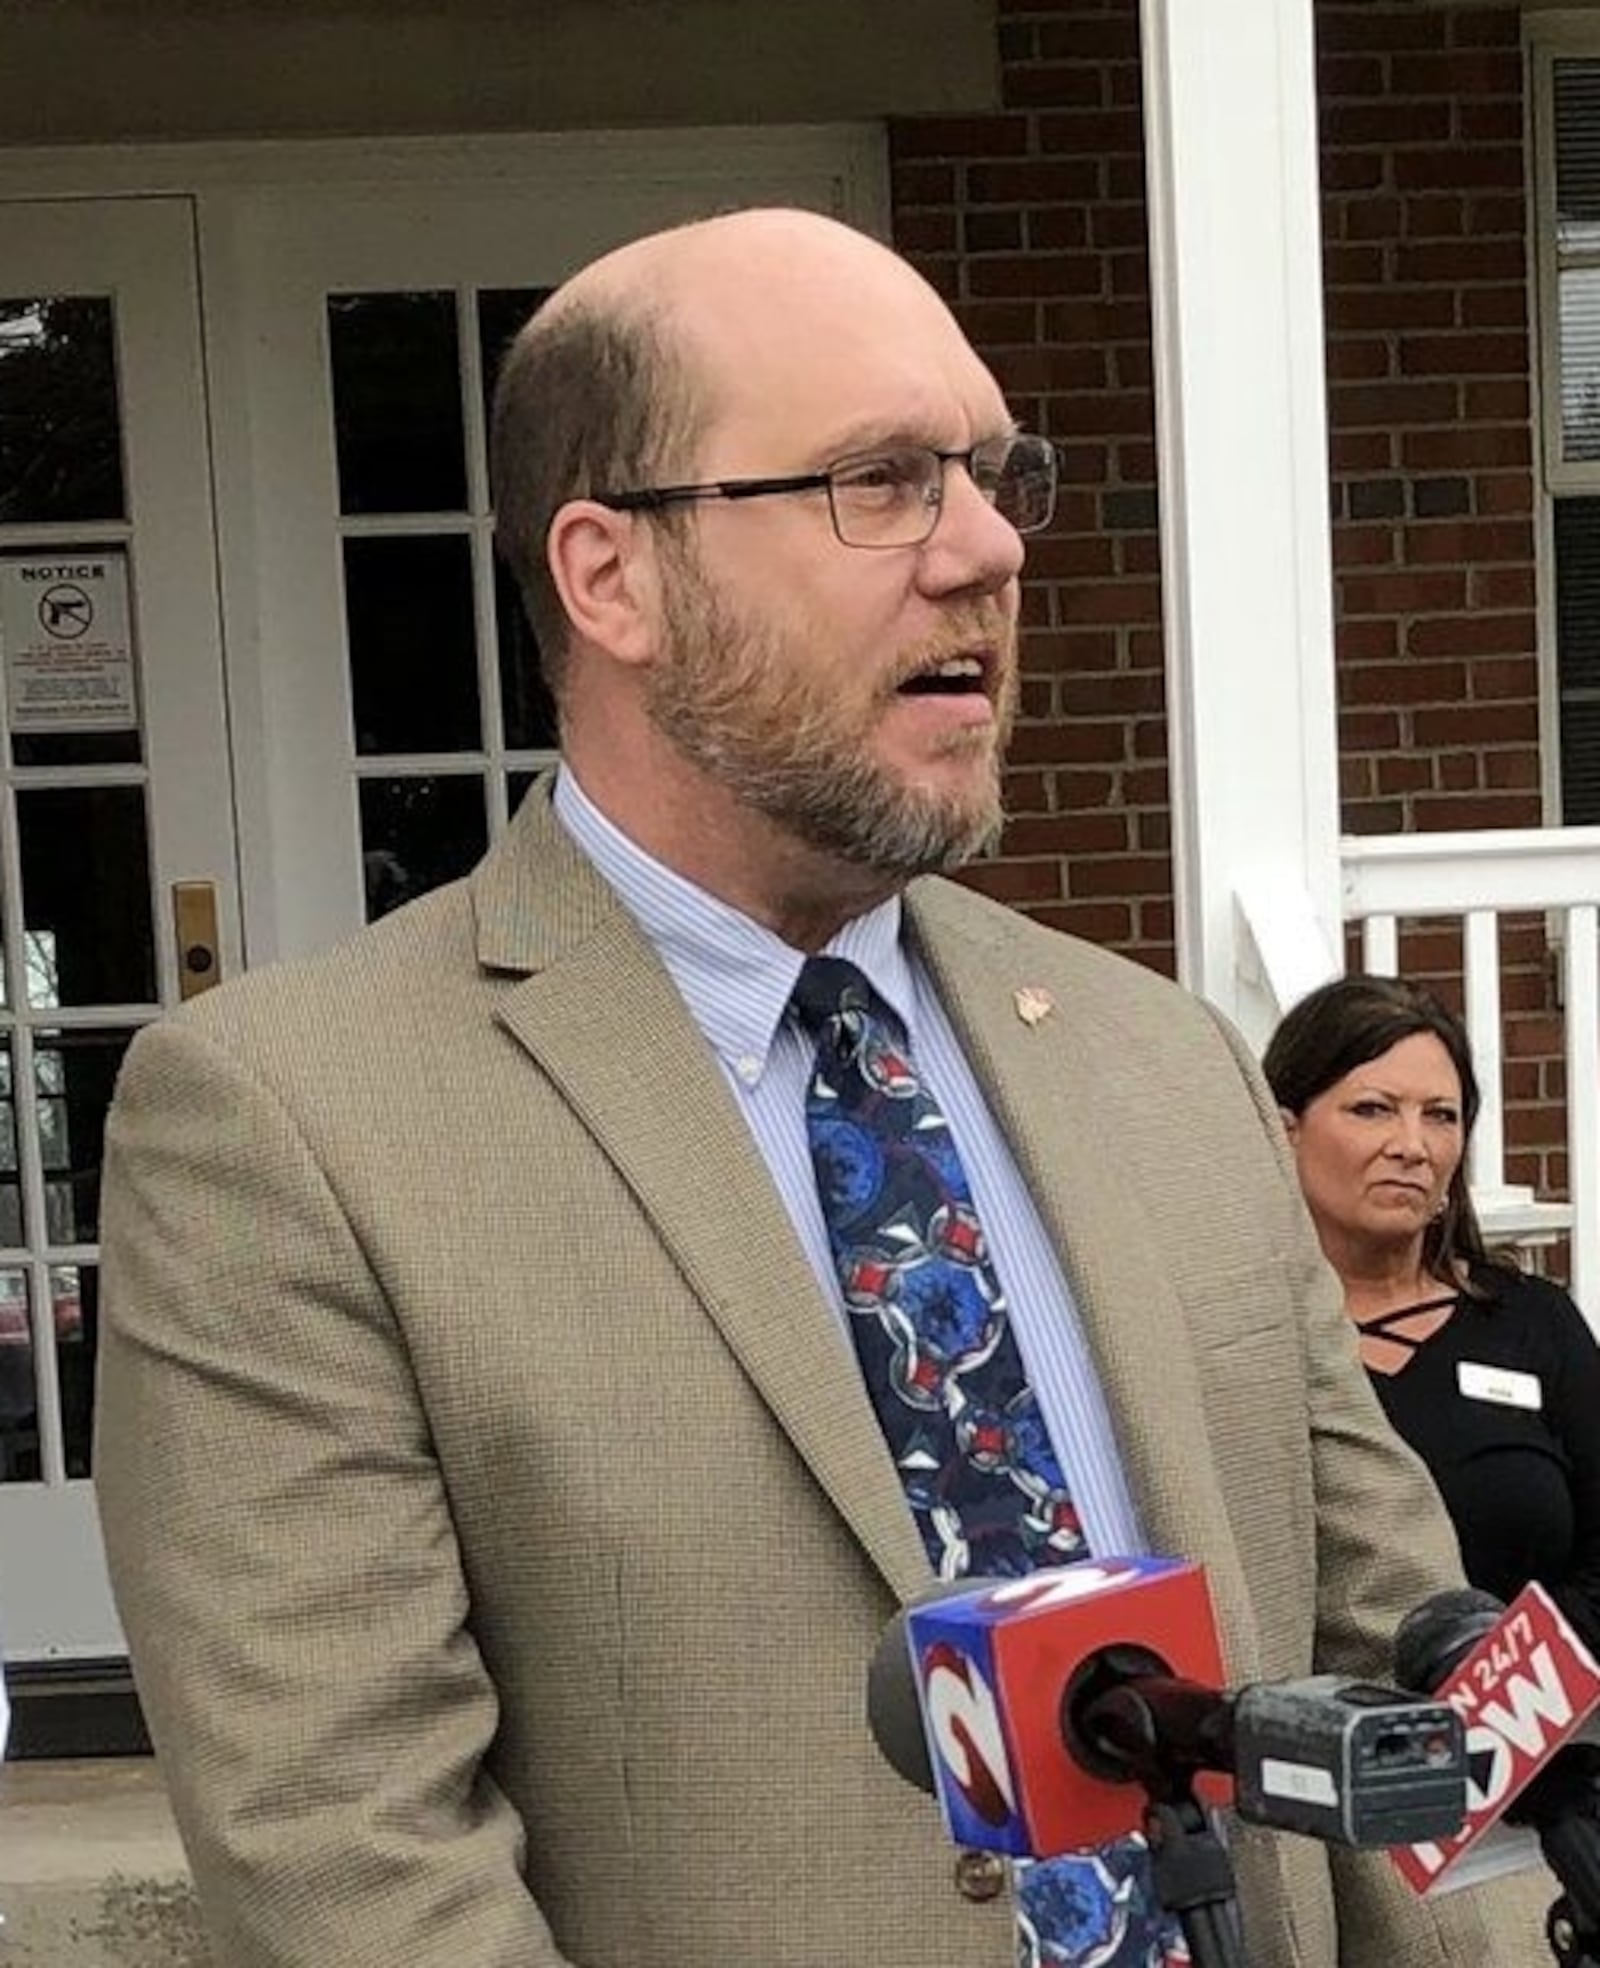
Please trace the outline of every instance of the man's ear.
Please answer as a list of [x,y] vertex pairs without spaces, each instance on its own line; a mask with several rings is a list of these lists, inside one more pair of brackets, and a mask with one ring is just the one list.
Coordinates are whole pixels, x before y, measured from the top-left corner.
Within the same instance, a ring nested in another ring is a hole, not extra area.
[[1291,1110],[1280,1105],[1279,1110],[1287,1137],[1291,1144],[1296,1144],[1299,1129],[1299,1117]]
[[656,647],[659,587],[653,537],[649,525],[633,514],[617,512],[592,500],[570,500],[555,513],[547,533],[546,552],[551,575],[575,635],[624,663],[648,662]]

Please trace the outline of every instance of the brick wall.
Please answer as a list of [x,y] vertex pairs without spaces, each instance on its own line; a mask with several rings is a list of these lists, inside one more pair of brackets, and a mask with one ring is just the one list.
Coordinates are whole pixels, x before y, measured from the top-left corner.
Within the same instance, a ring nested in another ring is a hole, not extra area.
[[[1539,777],[1522,55],[1515,6],[1423,6],[1416,0],[1322,0],[1317,8],[1343,825],[1352,833],[1538,824]],[[998,0],[1002,108],[988,116],[900,121],[891,128],[896,241],[945,293],[1027,423],[1061,442],[1066,467],[1058,525],[1031,549],[1025,606],[1024,697],[1008,787],[1013,818],[1003,859],[973,881],[1031,913],[1171,972],[1173,950],[1137,7],[1134,0]],[[1561,1185],[1558,1038],[1541,927],[1528,923],[1508,937],[1508,1135],[1514,1179]],[[1404,943],[1405,966],[1454,992],[1460,948],[1454,935],[1421,932]]]

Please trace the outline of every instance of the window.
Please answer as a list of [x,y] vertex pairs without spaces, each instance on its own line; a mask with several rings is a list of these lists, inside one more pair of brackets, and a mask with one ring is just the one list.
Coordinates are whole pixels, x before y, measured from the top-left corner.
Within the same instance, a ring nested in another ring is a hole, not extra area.
[[1554,629],[1559,734],[1560,820],[1567,824],[1600,824],[1600,36],[1591,36],[1595,52],[1548,47],[1537,67],[1539,118],[1538,172],[1544,481],[1552,509]]

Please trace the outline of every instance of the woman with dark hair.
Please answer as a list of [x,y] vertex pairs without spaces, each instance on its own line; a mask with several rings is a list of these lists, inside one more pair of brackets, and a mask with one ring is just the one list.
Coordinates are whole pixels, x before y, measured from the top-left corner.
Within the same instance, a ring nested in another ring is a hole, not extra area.
[[1467,1188],[1463,1157],[1481,1103],[1468,1037],[1460,1021],[1424,988],[1403,980],[1352,974],[1313,991],[1283,1018],[1262,1061],[1295,1151],[1300,1180],[1324,1252],[1341,1279],[1360,1354],[1391,1423],[1430,1468],[1454,1522],[1470,1582],[1507,1600],[1534,1578],[1551,1592],[1591,1648],[1600,1647],[1600,1346],[1567,1293],[1486,1249]]

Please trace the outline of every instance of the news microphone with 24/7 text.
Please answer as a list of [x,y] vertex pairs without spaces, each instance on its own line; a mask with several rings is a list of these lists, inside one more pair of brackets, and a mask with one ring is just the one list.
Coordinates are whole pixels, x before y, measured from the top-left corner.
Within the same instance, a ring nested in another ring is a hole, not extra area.
[[958,1843],[1039,1858],[1082,1849],[1144,1827],[1140,1783],[1150,1797],[1189,1784],[1209,1804],[1233,1800],[1240,1815],[1258,1823],[1349,1844],[1385,1845],[1455,1829],[1465,1808],[1465,1763],[1460,1726],[1449,1707],[1328,1674],[1223,1693],[1220,1651],[1205,1576],[1193,1563],[1150,1557],[1088,1559],[1012,1580],[971,1580],[911,1604],[885,1630],[869,1677],[868,1716],[879,1747],[903,1777],[937,1796],[950,1834]]
[[1569,1895],[1586,1931],[1600,1929],[1600,1745],[1574,1741],[1600,1704],[1600,1668],[1543,1586],[1531,1583],[1507,1606],[1485,1593],[1465,1589],[1438,1595],[1410,1614],[1397,1635],[1393,1664],[1401,1684],[1434,1693],[1459,1713],[1465,1727],[1469,1770],[1467,1818],[1455,1836],[1402,1847],[1392,1855],[1403,1874],[1418,1892],[1471,1882],[1528,1861],[1530,1839],[1486,1838],[1502,1819],[1532,1828],[1545,1859]]

